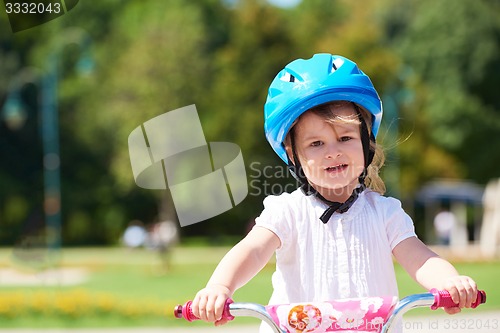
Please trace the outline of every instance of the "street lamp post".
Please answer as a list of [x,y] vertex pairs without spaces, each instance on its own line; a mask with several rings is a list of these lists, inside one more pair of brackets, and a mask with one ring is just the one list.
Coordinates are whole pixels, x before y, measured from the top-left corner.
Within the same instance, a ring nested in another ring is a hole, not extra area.
[[42,130],[43,158],[44,200],[43,206],[46,219],[47,245],[50,250],[59,250],[61,245],[61,201],[60,178],[59,126],[57,96],[58,66],[58,54],[49,57],[47,65],[48,69],[42,80],[41,116]]
[[[70,44],[76,44],[80,46],[82,55],[78,64],[80,70],[89,70],[90,61],[87,52],[90,40],[85,31],[79,28],[68,29],[63,36],[63,40],[59,42],[54,51],[47,57],[47,71],[42,80],[42,90],[41,117],[42,127],[43,149],[44,183],[44,210],[46,219],[47,237],[47,245],[50,250],[57,254],[61,246],[62,233],[61,222],[61,191],[60,162],[59,131],[58,100],[57,91],[60,72],[59,68],[61,56],[64,47]],[[82,63],[86,66],[82,68]]]

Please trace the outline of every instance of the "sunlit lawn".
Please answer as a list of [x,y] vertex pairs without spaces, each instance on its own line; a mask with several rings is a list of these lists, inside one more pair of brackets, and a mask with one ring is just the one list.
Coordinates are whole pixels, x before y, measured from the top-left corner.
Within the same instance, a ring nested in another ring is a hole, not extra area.
[[[63,251],[62,266],[85,268],[89,273],[89,278],[85,283],[75,286],[48,287],[44,286],[17,287],[5,285],[0,281],[0,297],[8,300],[12,295],[22,293],[27,298],[34,297],[41,292],[56,296],[74,292],[82,292],[85,298],[99,297],[107,294],[117,303],[156,307],[156,311],[164,315],[145,317],[138,315],[134,316],[133,312],[126,319],[112,314],[93,316],[62,316],[24,315],[0,319],[0,327],[40,327],[61,326],[65,327],[112,326],[160,326],[183,325],[183,322],[174,320],[171,314],[174,305],[192,298],[196,292],[205,285],[217,263],[229,248],[223,247],[181,247],[174,250],[171,259],[171,266],[165,273],[157,253],[143,249],[132,251],[120,248],[67,249]],[[500,262],[483,262],[479,263],[456,263],[457,267],[461,273],[473,276],[481,288],[488,292],[488,303],[480,307],[484,310],[500,309],[500,291],[496,286],[497,275],[500,270]],[[235,301],[246,302],[267,303],[271,292],[271,276],[274,268],[272,262],[247,285],[238,291],[234,296]],[[400,297],[415,293],[420,293],[425,291],[411,280],[400,267],[396,265],[396,270],[400,288]],[[13,263],[9,258],[12,251],[5,249],[0,251],[0,268],[9,266]],[[238,322],[256,322],[252,319],[238,319]],[[421,309],[414,313],[422,313]],[[0,314],[2,305],[0,301]]]

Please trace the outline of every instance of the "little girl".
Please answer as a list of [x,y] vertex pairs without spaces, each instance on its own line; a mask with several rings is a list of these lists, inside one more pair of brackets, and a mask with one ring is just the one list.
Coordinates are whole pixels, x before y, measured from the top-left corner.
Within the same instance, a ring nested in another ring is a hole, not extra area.
[[220,262],[205,288],[198,292],[192,303],[193,315],[217,325],[226,323],[221,317],[226,299],[258,273],[276,251],[276,270],[272,278],[274,291],[269,304],[327,301],[346,298],[384,296],[397,296],[398,292],[393,263],[393,255],[410,276],[427,289],[435,288],[448,290],[459,307],[444,309],[451,314],[471,306],[477,295],[477,286],[470,277],[460,276],[453,266],[433,252],[417,238],[411,218],[404,212],[398,200],[383,196],[385,187],[377,172],[383,163],[383,154],[375,140],[382,116],[381,101],[369,78],[349,59],[328,54],[317,54],[312,59],[292,61],[275,78],[270,87],[265,107],[265,125],[266,137],[275,151],[289,166],[291,173],[303,184],[296,192],[267,197],[264,201],[264,210],[256,220],[256,225],[245,238],[232,248]]

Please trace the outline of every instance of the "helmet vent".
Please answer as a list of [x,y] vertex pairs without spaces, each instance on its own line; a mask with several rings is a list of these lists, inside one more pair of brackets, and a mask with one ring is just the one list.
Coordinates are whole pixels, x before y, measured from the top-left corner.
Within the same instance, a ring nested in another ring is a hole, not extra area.
[[296,77],[291,74],[287,72],[280,78],[281,81],[288,82],[293,82],[291,83],[295,82]]
[[331,73],[333,73],[337,70],[344,64],[344,60],[340,58],[337,58],[332,62],[332,66]]

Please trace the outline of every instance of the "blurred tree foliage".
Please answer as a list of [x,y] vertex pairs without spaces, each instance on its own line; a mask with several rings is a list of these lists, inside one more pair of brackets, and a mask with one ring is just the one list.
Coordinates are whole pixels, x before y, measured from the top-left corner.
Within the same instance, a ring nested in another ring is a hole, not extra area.
[[[488,0],[468,0],[456,2],[448,0],[432,1],[397,1],[392,9],[392,20],[386,20],[386,26],[390,33],[396,51],[412,74],[411,80],[421,87],[412,89],[418,92],[418,104],[413,104],[406,113],[422,117],[416,123],[415,131],[426,136],[422,138],[418,154],[411,155],[407,152],[406,158],[414,160],[414,164],[417,168],[424,167],[430,171],[421,170],[420,182],[422,176],[443,177],[465,177],[483,183],[498,175],[497,165],[500,160],[500,140],[498,134],[500,130],[500,99],[498,94],[500,62],[500,2]],[[422,163],[421,152],[425,152],[430,155]]]
[[[386,115],[379,140],[386,148],[389,157],[386,175],[399,174],[394,184],[403,198],[410,198],[422,182],[434,178],[467,178],[482,183],[499,176],[497,165],[500,161],[500,98],[498,94],[500,83],[500,2],[493,0],[385,0],[381,1],[307,0],[292,8],[280,9],[258,0],[221,1],[217,0],[123,1],[112,0],[101,2],[82,2],[66,16],[35,28],[12,35],[5,14],[0,16],[0,104],[4,105],[13,77],[25,66],[35,66],[43,72],[48,52],[58,43],[63,43],[64,31],[74,26],[83,28],[90,38],[95,67],[91,75],[81,75],[75,68],[82,51],[73,45],[65,46],[60,66],[59,99],[64,245],[115,244],[129,221],[139,219],[147,224],[175,216],[168,192],[139,189],[134,183],[128,155],[127,138],[133,129],[157,115],[187,105],[196,104],[207,141],[231,141],[242,147],[250,185],[250,194],[240,206],[209,221],[182,228],[183,235],[240,235],[262,208],[262,200],[266,194],[276,194],[293,184],[282,163],[273,153],[263,135],[263,108],[269,83],[280,69],[291,60],[321,52],[340,54],[355,60],[372,79],[386,103]],[[42,219],[43,190],[41,145],[37,102],[40,92],[36,84],[26,84],[20,90],[28,115],[23,126],[16,130],[10,128],[3,116],[0,122],[0,244],[15,244],[35,220]]]

